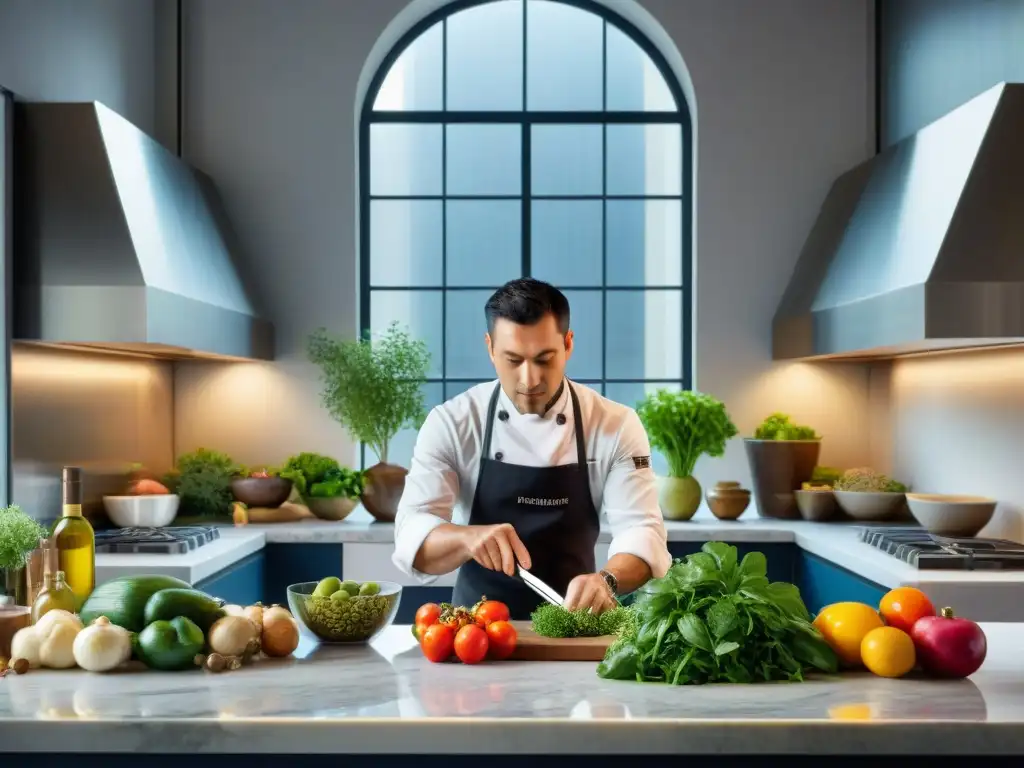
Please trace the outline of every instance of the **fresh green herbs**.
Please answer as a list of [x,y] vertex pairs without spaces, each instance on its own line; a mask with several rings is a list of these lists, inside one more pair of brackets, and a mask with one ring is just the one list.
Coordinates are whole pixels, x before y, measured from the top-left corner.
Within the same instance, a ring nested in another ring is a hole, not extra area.
[[18,569],[25,566],[32,551],[38,547],[41,539],[47,537],[47,531],[17,505],[0,507],[0,569]]
[[670,477],[683,478],[692,476],[697,461],[704,454],[714,457],[723,455],[727,440],[738,433],[722,403],[711,396],[693,391],[675,391],[661,389],[650,394],[637,405],[637,413],[648,435],[652,448],[660,451],[667,461]]
[[812,427],[792,423],[790,416],[777,412],[767,417],[755,431],[754,438],[760,440],[816,440],[821,438]]
[[587,637],[615,634],[620,627],[629,617],[627,608],[620,607],[612,609],[596,616],[585,610],[569,611],[562,607],[546,603],[538,607],[531,615],[533,630],[540,635],[552,638]]
[[396,434],[405,427],[419,427],[426,417],[422,384],[428,375],[430,355],[424,342],[412,338],[394,323],[378,339],[371,341],[369,335],[359,340],[336,340],[321,329],[311,335],[308,344],[309,359],[320,368],[323,385],[322,402],[332,417],[348,430],[350,435],[373,450],[381,463],[387,463],[389,445]]
[[174,470],[165,478],[164,485],[179,496],[183,513],[203,517],[230,516],[233,499],[231,479],[240,474],[242,468],[224,453],[214,450],[200,448],[192,452],[178,456]]
[[890,492],[903,493],[907,491],[907,487],[903,484],[869,468],[855,468],[846,471],[834,483],[834,489],[841,491],[866,492]]
[[813,624],[795,585],[767,580],[767,561],[762,553],[750,552],[738,563],[736,547],[718,541],[704,544],[701,551],[674,563],[665,576],[651,581],[635,593],[635,599],[629,610],[635,612],[634,620],[627,622],[597,669],[601,678],[665,682],[676,684],[722,682],[744,683],[777,680],[802,680],[806,671],[815,669],[831,673],[837,670],[837,658]]
[[280,477],[292,480],[294,487],[302,497],[333,498],[341,497],[350,498],[359,498],[364,490],[364,473],[343,467],[334,458],[311,452],[304,452],[289,458],[280,471]]

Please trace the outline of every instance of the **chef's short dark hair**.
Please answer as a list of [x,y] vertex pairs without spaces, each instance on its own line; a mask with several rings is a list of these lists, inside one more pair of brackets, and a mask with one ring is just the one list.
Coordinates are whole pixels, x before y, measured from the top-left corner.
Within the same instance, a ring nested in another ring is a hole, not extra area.
[[551,314],[555,316],[561,333],[567,333],[570,325],[570,309],[568,300],[563,293],[553,286],[545,282],[531,278],[521,278],[508,282],[497,290],[486,303],[485,309],[488,331],[493,332],[497,319],[504,319],[520,325],[533,325],[541,321],[546,315]]

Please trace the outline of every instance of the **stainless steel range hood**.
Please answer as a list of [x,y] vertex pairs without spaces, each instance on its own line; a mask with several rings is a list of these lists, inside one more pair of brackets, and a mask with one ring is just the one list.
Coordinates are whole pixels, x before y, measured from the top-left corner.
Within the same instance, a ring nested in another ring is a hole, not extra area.
[[255,311],[234,257],[237,247],[221,201],[211,181],[118,114],[98,102],[81,103],[19,103],[16,118],[15,340],[178,358],[274,359],[273,327]]
[[886,357],[940,350],[1024,343],[1024,85],[1003,82],[840,177],[829,192],[800,257],[773,323],[773,358],[778,359],[829,357]]

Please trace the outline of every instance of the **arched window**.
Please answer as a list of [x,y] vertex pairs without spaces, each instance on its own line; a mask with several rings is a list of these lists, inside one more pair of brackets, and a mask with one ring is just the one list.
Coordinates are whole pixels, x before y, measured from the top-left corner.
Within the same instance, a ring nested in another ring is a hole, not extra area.
[[[495,375],[483,346],[485,299],[508,279],[528,275],[551,282],[567,293],[577,345],[566,374],[630,406],[654,387],[690,387],[692,148],[690,116],[680,88],[660,54],[633,27],[601,5],[583,0],[479,0],[451,3],[418,24],[396,46],[374,77],[360,119],[360,327],[376,333],[396,319],[428,343],[434,362],[424,392],[431,407]],[[410,434],[397,438],[390,460],[408,465],[415,437]]]

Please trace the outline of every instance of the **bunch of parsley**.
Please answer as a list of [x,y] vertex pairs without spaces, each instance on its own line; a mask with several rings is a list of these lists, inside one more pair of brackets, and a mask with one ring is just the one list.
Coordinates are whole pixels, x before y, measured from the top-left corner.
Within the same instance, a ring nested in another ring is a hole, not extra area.
[[664,577],[653,580],[637,591],[631,608],[633,620],[624,625],[597,670],[601,678],[665,682],[676,684],[722,682],[745,683],[778,680],[803,681],[805,672],[813,669],[831,673],[837,671],[837,657],[812,623],[796,586],[788,583],[768,581],[765,555],[751,551],[738,563],[736,547],[720,542],[709,542],[700,551],[675,562]]

